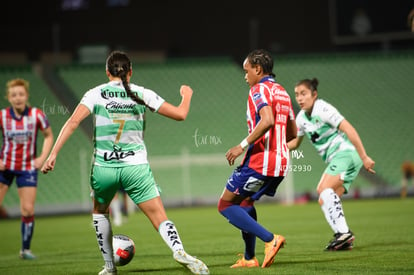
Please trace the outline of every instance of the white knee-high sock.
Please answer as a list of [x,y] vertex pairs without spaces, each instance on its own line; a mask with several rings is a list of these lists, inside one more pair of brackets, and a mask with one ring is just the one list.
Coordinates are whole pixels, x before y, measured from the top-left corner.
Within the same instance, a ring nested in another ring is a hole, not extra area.
[[109,218],[109,215],[105,214],[93,214],[93,225],[96,232],[96,236],[99,248],[105,262],[105,267],[111,270],[114,269],[114,259],[112,243],[112,239],[113,235],[111,226]]
[[320,197],[321,202],[322,200],[321,209],[324,215],[326,220],[330,226],[334,233],[336,233],[338,232],[335,226],[331,217],[331,214],[328,208],[328,203],[327,203],[323,200],[321,196]]
[[159,233],[165,242],[173,252],[177,251],[178,250],[184,250],[183,245],[178,233],[178,232],[173,222],[169,220],[166,220],[160,224],[159,229],[158,228]]
[[331,227],[335,233],[345,233],[349,231],[349,227],[348,227],[342,207],[341,201],[338,195],[334,192],[332,188],[327,188],[321,192],[320,197],[323,203],[321,207],[326,219]]

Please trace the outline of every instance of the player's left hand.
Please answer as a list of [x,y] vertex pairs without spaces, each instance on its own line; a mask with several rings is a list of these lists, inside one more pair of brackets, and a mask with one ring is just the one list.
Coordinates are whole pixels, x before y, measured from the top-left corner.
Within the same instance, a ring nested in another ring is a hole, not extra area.
[[34,163],[34,167],[37,169],[41,169],[42,165],[44,160],[43,160],[39,158],[35,158]]

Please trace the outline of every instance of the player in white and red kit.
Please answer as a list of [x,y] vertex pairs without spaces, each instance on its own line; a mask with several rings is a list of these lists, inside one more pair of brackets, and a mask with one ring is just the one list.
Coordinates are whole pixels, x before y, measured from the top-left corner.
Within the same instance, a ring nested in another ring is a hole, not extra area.
[[296,125],[290,97],[282,86],[276,82],[273,71],[273,60],[269,53],[264,50],[254,50],[246,58],[243,65],[246,81],[250,87],[247,105],[247,112],[248,136],[239,144],[228,151],[226,157],[230,165],[233,165],[236,158],[241,155],[247,147],[247,151],[241,164],[237,167],[229,178],[218,204],[218,210],[233,225],[241,230],[243,239],[245,243],[245,253],[231,268],[260,266],[255,254],[256,236],[265,243],[265,256],[261,267],[269,267],[273,262],[276,254],[286,241],[282,235],[273,234],[257,222],[257,215],[254,205],[254,201],[259,200],[263,195],[274,196],[277,188],[288,172],[289,154],[287,142],[296,137]]
[[[36,197],[37,183],[37,170],[40,169],[52,146],[53,142],[53,134],[46,115],[39,109],[27,105],[29,94],[29,84],[26,80],[20,79],[12,79],[7,84],[7,98],[11,106],[0,111],[0,125],[2,133],[3,142],[0,154],[0,206],[15,177],[18,189],[18,193],[20,201],[20,207],[22,219],[21,224],[22,245],[19,256],[23,259],[33,259],[36,257],[29,251],[34,230],[34,206]],[[39,130],[44,134],[44,140],[41,154],[37,158],[36,151],[37,134]]]

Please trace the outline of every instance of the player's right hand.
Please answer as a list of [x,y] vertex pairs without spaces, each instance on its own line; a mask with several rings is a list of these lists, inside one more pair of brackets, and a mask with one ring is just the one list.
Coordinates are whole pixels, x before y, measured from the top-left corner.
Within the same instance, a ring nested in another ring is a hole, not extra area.
[[225,155],[229,165],[232,166],[239,155],[240,156],[243,152],[243,148],[239,145],[237,145],[233,147],[226,152],[226,155]]
[[191,87],[187,85],[182,85],[180,89],[180,95],[183,97],[192,97],[193,91]]

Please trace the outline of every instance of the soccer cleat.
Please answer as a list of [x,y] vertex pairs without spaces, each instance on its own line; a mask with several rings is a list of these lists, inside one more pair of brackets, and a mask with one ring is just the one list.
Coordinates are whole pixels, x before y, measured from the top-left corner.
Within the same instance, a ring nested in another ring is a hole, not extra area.
[[183,250],[178,250],[174,252],[173,256],[176,261],[182,265],[186,267],[194,274],[209,274],[209,270],[207,266],[200,260],[188,254]]
[[333,238],[326,247],[325,250],[328,251],[347,250],[351,250],[348,248],[351,248],[352,250],[353,244],[354,239],[355,241],[355,237],[351,231],[350,231],[346,233],[335,233]]
[[98,275],[117,275],[117,270],[116,268],[112,269],[113,270],[108,269],[104,266],[103,270],[98,273]]
[[265,243],[265,251],[264,249],[265,257],[261,267],[263,268],[268,267],[274,262],[274,259],[280,248],[283,248],[286,243],[285,239],[282,235],[278,235],[274,234],[274,237],[272,241]]
[[23,249],[25,250],[20,250],[19,257],[22,259],[32,260],[36,259],[36,256],[33,254],[32,254],[31,250],[27,249]]
[[254,267],[259,267],[259,263],[256,257],[251,258],[253,259],[247,260],[243,257],[245,256],[240,255],[241,257],[238,261],[229,268],[240,268],[245,267],[249,268]]
[[353,248],[353,244],[352,242],[350,243],[346,243],[341,247],[337,249],[337,251],[341,251],[352,250]]

